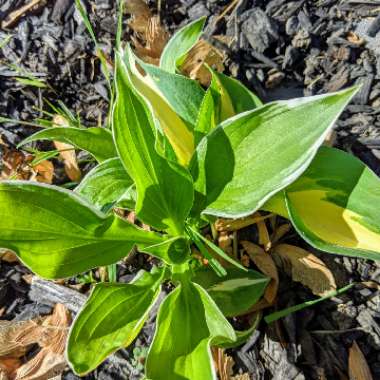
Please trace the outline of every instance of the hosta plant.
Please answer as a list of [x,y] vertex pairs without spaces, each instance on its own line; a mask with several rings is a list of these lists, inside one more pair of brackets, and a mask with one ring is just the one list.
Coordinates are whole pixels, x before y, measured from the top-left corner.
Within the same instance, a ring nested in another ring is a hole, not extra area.
[[[202,229],[218,217],[241,218],[258,210],[271,211],[289,219],[302,237],[313,246],[323,251],[372,259],[380,257],[380,182],[373,172],[357,159],[339,150],[321,146],[335,121],[357,91],[354,87],[336,93],[264,104],[237,80],[212,71],[211,85],[206,90],[196,82],[179,74],[178,68],[189,50],[199,37],[204,21],[201,19],[180,30],[169,43],[162,56],[160,68],[138,61],[129,47],[116,52],[114,80],[116,99],[113,105],[112,131],[104,128],[51,127],[32,135],[25,143],[43,139],[63,141],[92,154],[98,165],[90,171],[74,191],[24,181],[5,181],[0,183],[0,245],[15,251],[24,264],[40,276],[50,279],[70,277],[99,266],[109,265],[126,257],[133,248],[158,258],[159,264],[150,273],[141,271],[130,284],[111,282],[96,284],[83,308],[73,323],[67,345],[68,360],[76,374],[83,375],[93,370],[112,353],[131,344],[138,334],[160,294],[162,283],[169,282],[175,286],[159,306],[154,337],[145,363],[146,377],[152,380],[212,379],[216,377],[212,362],[210,345],[233,345],[240,337],[226,318],[243,314],[261,298],[269,279],[255,271],[246,269],[202,235]],[[138,221],[151,227],[150,231],[132,224],[113,211],[122,208],[134,211]],[[206,267],[193,258],[192,245],[209,261]]]

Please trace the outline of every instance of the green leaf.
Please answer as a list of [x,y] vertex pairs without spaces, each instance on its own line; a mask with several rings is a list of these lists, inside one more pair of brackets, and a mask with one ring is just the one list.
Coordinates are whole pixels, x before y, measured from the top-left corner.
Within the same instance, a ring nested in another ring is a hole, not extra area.
[[185,220],[191,207],[193,198],[193,189],[191,176],[187,170],[178,164],[166,160],[155,150],[155,128],[151,113],[144,99],[135,90],[130,78],[130,72],[118,53],[116,60],[116,69],[115,86],[117,90],[117,96],[113,116],[113,128],[114,138],[121,161],[129,174],[136,184],[137,194],[136,213],[139,218],[151,226],[161,230],[169,230],[176,235],[182,235]]
[[[380,179],[363,163],[353,156],[337,149],[326,147],[321,147],[310,166],[297,181],[285,189],[277,199],[263,206],[276,212],[286,204],[289,218],[299,233],[309,244],[323,251],[339,254],[376,260],[380,260],[380,210],[376,205],[380,204]],[[282,204],[280,199],[282,195]]]
[[252,335],[257,329],[262,317],[262,312],[255,312],[249,319],[249,323],[250,327],[248,329],[244,330],[235,330],[235,333],[237,338],[235,342],[228,342],[218,344],[218,347],[225,349],[234,348],[238,347],[242,345],[247,342]]
[[306,301],[300,304],[295,305],[290,307],[270,314],[264,317],[265,322],[269,324],[275,321],[288,315],[304,309],[326,300],[330,298],[335,297],[347,291],[355,285],[355,283],[351,283],[342,288],[329,292],[325,295],[319,298],[312,300]]
[[195,185],[195,200],[192,214],[196,216],[203,210],[203,214],[235,218],[246,216],[261,207],[267,199],[297,179],[308,166],[325,137],[344,108],[356,92],[356,87],[338,93],[271,103],[257,109],[240,114],[224,122],[203,139],[197,148],[191,167]]
[[210,345],[227,340],[234,341],[236,337],[233,329],[214,302],[203,288],[197,284],[184,282],[170,294],[161,304],[158,315],[156,333],[146,361],[146,376],[151,379],[158,380],[176,380],[191,379],[214,380],[216,376],[210,349]]
[[233,259],[225,253],[222,249],[206,238],[201,234],[193,228],[189,227],[189,228],[192,232],[192,236],[194,237],[194,235],[200,240],[204,242],[209,248],[213,250],[213,252],[220,256],[223,259],[238,268],[243,271],[247,271],[248,270],[235,260]]
[[45,88],[48,86],[43,81],[36,78],[30,79],[32,78],[15,77],[16,81],[27,86],[30,86],[40,88]]
[[109,265],[126,256],[135,244],[142,248],[163,242],[164,238],[157,234],[143,230],[113,215],[107,216],[94,209],[83,199],[71,191],[54,186],[38,184],[25,181],[2,181],[0,185],[0,246],[15,251],[24,264],[40,276],[47,278],[65,278],[89,270],[95,267]]
[[133,282],[129,284],[122,284],[100,283],[95,286],[89,298],[75,320],[69,335],[67,353],[68,359],[75,373],[82,376],[93,370],[116,350],[129,346],[139,333],[146,319],[160,292],[160,283],[163,274],[162,270],[151,274],[146,272],[138,274]]
[[[136,66],[135,58],[129,46],[125,50],[123,66],[128,70],[128,80],[131,84],[135,92],[139,94],[145,101],[155,119],[155,130],[159,130],[160,132],[164,133],[176,155],[177,161],[184,165],[188,164],[194,152],[194,138],[192,129],[179,116],[157,88],[153,81],[147,76],[144,77],[139,71]],[[120,63],[123,60],[119,59]]]
[[196,80],[192,80],[182,75],[169,73],[155,66],[138,61],[139,63],[147,74],[150,80],[152,85],[156,87],[156,91],[160,93],[166,100],[175,112],[193,129],[197,119],[199,109],[201,105],[205,92]]
[[234,267],[226,268],[227,273],[225,277],[219,278],[213,271],[206,267],[197,270],[193,281],[205,288],[211,297],[225,316],[230,317],[240,315],[247,311],[261,298],[270,279],[256,271],[250,270],[242,270]]
[[195,145],[198,145],[202,138],[206,135],[213,129],[216,127],[216,114],[214,98],[210,87],[206,92],[202,101],[200,105],[197,118],[196,123],[194,130],[195,138]]
[[120,201],[126,198],[126,193],[129,194],[133,185],[133,181],[129,176],[119,158],[112,158],[103,162],[91,170],[83,179],[80,184],[76,187],[75,192],[76,192],[86,199],[99,210],[110,209]]
[[103,128],[95,127],[84,129],[69,127],[52,127],[39,131],[25,139],[20,145],[22,145],[39,140],[52,140],[70,144],[79,149],[85,150],[94,156],[97,161],[100,162],[110,158],[116,157],[117,155],[112,138],[112,135],[109,130]]
[[263,105],[260,99],[241,83],[235,79],[213,70],[211,70],[212,74],[212,79],[210,89],[217,107],[215,107],[216,113],[216,119],[219,123],[235,115],[243,112],[250,111]]
[[183,237],[174,237],[176,238],[169,239],[161,243],[147,247],[142,249],[142,251],[161,259],[166,263],[171,265],[182,264],[190,259],[190,248],[189,243],[187,239]]
[[226,271],[219,261],[211,255],[206,246],[203,242],[201,238],[198,236],[201,234],[194,233],[196,232],[192,229],[188,228],[187,231],[189,235],[194,242],[194,243],[198,248],[203,256],[207,259],[209,264],[212,269],[217,275],[217,276],[222,277],[226,275],[227,273]]
[[169,41],[165,47],[162,53],[160,61],[160,68],[167,71],[171,73],[175,73],[178,66],[182,64],[187,52],[196,44],[200,37],[207,17],[203,17],[188,24],[175,33]]

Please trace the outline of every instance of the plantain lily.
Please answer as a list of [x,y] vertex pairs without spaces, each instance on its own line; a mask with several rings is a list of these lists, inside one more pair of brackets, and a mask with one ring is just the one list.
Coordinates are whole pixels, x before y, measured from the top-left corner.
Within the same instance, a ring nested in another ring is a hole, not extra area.
[[[196,83],[180,74],[179,67],[189,49],[198,40],[204,23],[203,18],[180,30],[169,43],[157,68],[138,61],[129,48],[116,52],[112,133],[101,129],[51,128],[37,133],[25,141],[30,142],[41,138],[63,141],[90,152],[99,163],[74,191],[29,182],[7,181],[0,182],[0,246],[14,250],[24,263],[40,276],[51,279],[69,277],[96,267],[113,263],[127,256],[133,247],[159,259],[161,264],[150,272],[141,271],[131,283],[102,283],[95,285],[87,302],[74,321],[68,340],[67,354],[70,365],[77,374],[84,375],[93,370],[111,354],[133,342],[158,299],[163,281],[171,281],[176,287],[159,306],[156,331],[146,362],[146,376],[153,380],[210,380],[216,378],[210,351],[210,345],[232,346],[239,337],[226,318],[242,314],[251,308],[262,296],[269,279],[259,273],[244,268],[202,236],[199,229],[215,216],[240,218],[260,209],[277,213],[290,220],[302,237],[312,245],[327,252],[376,259],[380,259],[380,211],[373,206],[380,203],[380,181],[362,162],[339,150],[321,146],[334,123],[356,92],[357,88],[350,88],[336,93],[264,104],[239,82],[224,75],[213,72],[211,86],[205,90]],[[134,210],[138,220],[151,226],[156,232],[149,232],[130,223],[112,211],[116,206]],[[209,260],[210,266],[204,266],[192,259],[190,245],[194,243]],[[228,262],[228,266],[221,266],[218,255]]]

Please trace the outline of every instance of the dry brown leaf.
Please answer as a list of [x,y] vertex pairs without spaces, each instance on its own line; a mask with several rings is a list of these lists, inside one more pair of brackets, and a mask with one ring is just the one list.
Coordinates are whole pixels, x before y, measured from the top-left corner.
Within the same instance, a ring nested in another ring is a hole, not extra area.
[[311,253],[301,248],[287,244],[280,244],[275,246],[272,251],[274,258],[279,258],[280,263],[288,274],[295,281],[300,282],[311,290],[314,295],[322,296],[329,292],[336,290],[337,286],[333,275],[327,266],[321,260]]
[[[65,344],[69,325],[71,321],[70,316],[66,308],[62,304],[57,304],[52,315],[34,320],[18,322],[8,321],[0,321],[0,341],[8,344],[0,346],[0,367],[7,376],[8,380],[41,380],[50,379],[60,374],[66,366],[66,362],[64,356]],[[14,364],[24,355],[32,344],[38,344],[41,349],[32,359],[21,365],[10,367],[10,363]]]
[[20,366],[21,365],[21,361],[19,358],[11,357],[0,358],[0,380],[4,379],[8,380],[10,375],[11,377]]
[[4,148],[4,152],[2,158],[2,171],[0,175],[1,179],[16,179],[25,180],[29,179],[30,175],[30,169],[26,162],[26,155],[20,151],[8,149],[9,148]]
[[45,160],[40,162],[36,165],[32,166],[33,172],[32,176],[28,179],[44,183],[51,184],[53,180],[54,172],[54,167],[53,163],[47,160]]
[[190,50],[184,62],[181,67],[181,71],[187,76],[200,82],[202,85],[207,86],[210,84],[211,79],[211,75],[209,71],[205,65],[206,64],[215,70],[222,72],[224,71],[224,67],[223,63],[225,59],[225,55],[206,41],[200,39],[195,46]]
[[353,344],[349,350],[348,368],[349,376],[349,380],[373,380],[371,372],[364,355],[355,341],[354,340]]
[[149,19],[153,16],[150,10],[148,5],[142,0],[129,0],[125,2],[125,9],[126,13],[132,15],[132,19],[129,23],[129,25],[136,33],[144,34],[148,23]]
[[14,263],[19,261],[19,260],[16,254],[12,251],[5,249],[0,249],[0,260],[3,261],[10,263]]
[[277,295],[279,280],[277,268],[270,254],[266,253],[261,247],[251,242],[247,241],[242,241],[240,242],[244,249],[254,263],[259,269],[259,270],[272,279],[266,289],[264,295],[264,302],[259,301],[255,306],[255,310],[260,310],[257,308],[258,304],[261,308],[265,305],[268,306],[274,303]]
[[[70,144],[54,141],[55,146],[60,152],[60,157],[63,161],[66,173],[70,180],[77,182],[81,179],[81,172],[78,165],[74,147]],[[64,127],[68,127],[69,125],[67,121],[63,116],[59,115],[55,115],[52,120],[53,126]]]
[[32,163],[34,156],[30,154],[24,154],[22,151],[12,150],[5,148],[2,160],[2,171],[0,175],[0,179],[8,179],[31,180],[47,183],[52,183],[54,171],[54,167],[52,163],[46,160],[42,161],[36,165],[32,165]]
[[126,12],[132,15],[132,19],[128,24],[131,29],[135,32],[135,36],[132,36],[132,40],[134,44],[136,55],[146,62],[153,64],[158,65],[161,54],[169,38],[169,35],[164,27],[161,25],[159,17],[152,14],[147,4],[141,0],[131,0],[126,2]]
[[42,319],[32,320],[16,322],[4,320],[0,321],[0,342],[5,342],[7,343],[0,346],[0,358],[4,356],[20,357],[24,355],[29,347],[37,341],[41,331],[40,327],[42,323]]

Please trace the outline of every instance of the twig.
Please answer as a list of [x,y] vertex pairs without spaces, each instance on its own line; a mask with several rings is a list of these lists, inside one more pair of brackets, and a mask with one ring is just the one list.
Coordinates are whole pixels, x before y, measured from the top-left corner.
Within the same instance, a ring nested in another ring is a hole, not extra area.
[[213,22],[213,26],[215,26],[228,12],[237,6],[240,1],[241,0],[233,0],[221,13],[220,15],[216,17],[216,18]]
[[27,12],[33,8],[37,5],[42,1],[45,1],[43,0],[31,0],[31,1],[20,8],[10,13],[5,20],[1,23],[1,27],[5,29],[11,26],[16,22]]

